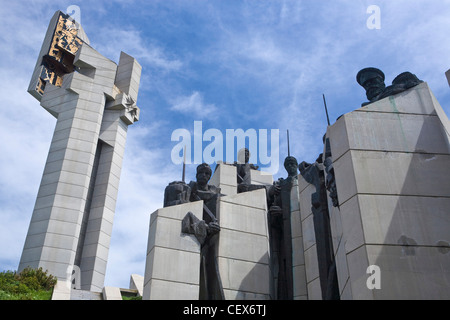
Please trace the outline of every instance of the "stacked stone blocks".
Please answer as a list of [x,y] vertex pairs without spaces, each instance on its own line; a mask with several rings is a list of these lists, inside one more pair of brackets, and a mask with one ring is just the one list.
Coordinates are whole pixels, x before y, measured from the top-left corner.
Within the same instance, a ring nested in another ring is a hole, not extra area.
[[[342,238],[339,248],[344,249],[337,257],[337,266],[342,298],[351,299],[449,299],[448,289],[450,257],[448,210],[450,203],[449,193],[450,153],[448,119],[425,82],[405,92],[376,102],[345,115],[328,129],[327,135],[330,139],[340,207],[330,215],[336,217],[332,227],[333,235]],[[381,273],[381,289],[370,289],[367,285],[367,268],[372,265],[379,266]]]

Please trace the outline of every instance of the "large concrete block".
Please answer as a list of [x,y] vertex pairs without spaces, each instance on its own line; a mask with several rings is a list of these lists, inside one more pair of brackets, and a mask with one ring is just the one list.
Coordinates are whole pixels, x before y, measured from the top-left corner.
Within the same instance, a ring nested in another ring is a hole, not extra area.
[[237,174],[236,167],[232,165],[224,164],[226,163],[219,162],[216,167],[215,171],[209,182],[209,184],[213,185],[217,187],[221,188],[221,193],[228,196],[235,195],[237,194]]
[[345,251],[348,253],[361,246],[364,242],[364,232],[360,215],[360,211],[359,204],[357,196],[354,196],[340,206],[340,212],[345,244]]
[[251,179],[251,183],[253,184],[262,185],[272,185],[273,183],[273,177],[270,173],[257,170],[250,170]]
[[108,257],[109,246],[109,242],[107,247],[102,245],[97,244],[99,243],[95,243],[93,244],[87,244],[83,246],[83,253],[82,257],[90,257],[94,256],[97,257],[102,260],[107,261]]
[[[350,277],[352,294],[354,299],[376,299],[380,300],[385,299],[432,299],[449,299],[450,293],[448,286],[450,275],[448,268],[450,261],[450,257],[447,250],[436,247],[418,246],[392,246],[366,245],[357,249],[348,255]],[[380,289],[369,289],[367,285],[368,278],[371,274],[366,272],[369,265],[375,265],[379,267],[380,273]]]
[[143,295],[144,281],[144,277],[140,275],[134,274],[133,273],[130,277],[130,283],[129,288],[138,291],[138,295],[142,297]]
[[52,296],[51,300],[70,300],[71,298],[71,290],[69,282],[58,280],[53,290]]
[[302,225],[303,245],[305,250],[309,249],[312,246],[316,243],[314,227],[313,215],[311,213],[304,221],[303,219]]
[[[144,289],[143,300],[156,299],[198,299],[199,295],[200,259],[200,245],[194,235],[181,233],[181,221],[188,212],[192,212],[197,218],[202,219],[203,211],[203,201],[199,201],[163,208],[156,211],[150,217],[149,233],[145,271],[144,280]],[[179,291],[175,293],[167,288],[177,288]]]
[[347,150],[352,149],[403,151],[408,152],[449,153],[449,141],[450,125],[447,117],[433,94],[425,82],[400,94],[377,101],[345,115],[336,121],[334,125],[328,128],[328,137],[332,137],[330,140],[333,159],[338,160]]
[[[70,273],[68,273],[69,270],[73,270],[71,268],[71,264],[67,264],[64,262],[47,261],[43,259],[41,259],[38,266],[36,267],[38,268],[42,267],[43,270],[48,270],[50,275],[51,274],[54,276],[59,280],[64,281],[70,278]],[[76,255],[73,255],[73,259],[74,257]],[[42,249],[45,250],[45,247]]]
[[319,277],[318,261],[316,244],[314,244],[314,245],[304,251],[305,259],[306,273],[306,277],[308,284],[314,280],[315,279]]
[[143,300],[198,300],[199,292],[199,285],[197,285],[186,283],[173,282],[156,279],[151,279],[144,287]]
[[447,115],[444,111],[442,107],[441,107],[434,94],[430,90],[430,93],[434,106],[436,113],[441,122],[442,126],[442,134],[446,136],[449,143],[450,145],[450,122]]
[[268,296],[265,294],[261,294],[250,292],[241,291],[235,290],[231,290],[225,289],[224,292],[225,300],[268,300]]
[[229,196],[229,195],[233,195],[237,194],[236,186],[232,186],[224,184],[220,184],[221,192],[221,194]]
[[270,256],[266,202],[266,189],[260,189],[231,196],[221,197],[219,207],[221,228],[218,247],[219,265],[219,271],[222,281],[223,288],[229,297],[248,297],[256,295],[267,300],[270,296],[270,286],[272,279],[269,263]]
[[385,152],[363,151],[353,150],[344,154],[338,161],[334,162],[334,167],[339,200],[341,204],[357,193],[402,195],[419,196],[438,196],[445,197],[450,187],[450,181],[443,172],[450,172],[450,155],[440,154]]
[[343,244],[343,238],[344,240],[343,231],[342,220],[341,216],[340,211],[337,207],[332,206],[332,204],[331,199],[328,204],[329,204],[329,208],[328,209],[330,220],[331,236],[333,249],[335,255],[342,242],[342,246]]
[[298,265],[293,268],[293,280],[294,284],[293,289],[293,295],[296,300],[301,298],[302,297],[306,299],[308,298],[308,295],[307,286],[303,284],[307,283],[306,278],[306,274],[305,265]]
[[41,106],[52,114],[56,117],[65,112],[75,112],[75,109],[78,105],[79,95],[74,92],[69,91],[49,84],[47,84],[46,89],[42,98],[41,102]]
[[291,219],[291,224],[292,254],[293,291],[293,299],[308,299],[307,292],[306,267],[306,263],[304,255],[304,250],[303,229],[300,212],[301,208],[299,194],[299,183],[295,179],[291,192],[290,202],[291,206],[291,211],[290,215]]
[[298,179],[293,179],[293,185],[291,189],[290,200],[290,207],[291,213],[300,210],[299,196],[299,192]]
[[[345,115],[328,129],[327,135],[330,139],[337,189],[340,205],[339,210],[331,208],[330,213],[334,247],[341,299],[448,299],[448,256],[450,245],[448,236],[450,228],[446,218],[450,204],[448,194],[450,187],[447,177],[450,170],[448,119],[425,82],[409,91],[379,101]],[[372,265],[381,268],[381,289],[369,289],[367,283],[370,274],[367,268]]]
[[[329,139],[332,153],[333,157],[333,162],[338,161],[342,155],[346,153],[350,149],[349,136],[347,129],[346,118],[349,117],[351,113],[342,116],[338,119],[336,121],[332,126],[328,126],[327,130],[327,134],[326,134]],[[298,180],[301,181],[301,179]]]
[[303,265],[305,264],[304,253],[303,255],[304,249],[303,237],[300,236],[292,239],[292,252],[293,250],[292,261],[293,267]]
[[164,217],[160,217],[150,225],[149,235],[150,234],[148,245],[149,250],[155,246],[175,249],[184,251],[188,251],[198,253],[200,245],[196,238],[191,235],[186,234],[182,233],[181,228],[181,221],[179,220]]
[[318,277],[316,278],[310,282],[309,281],[307,287],[308,293],[308,300],[322,300],[322,293],[320,285],[320,280]]
[[115,82],[116,86],[122,91],[130,95],[135,102],[137,99],[139,87],[141,72],[142,68],[138,62],[132,57],[121,51]]
[[231,259],[243,260],[256,263],[269,264],[269,259],[268,253],[269,245],[267,235],[262,236],[245,232],[241,232],[225,228],[221,228],[220,235],[219,256]]
[[[386,113],[370,112],[353,112],[344,116],[346,128],[347,137],[350,149],[401,152],[438,153],[450,153],[448,141],[442,133],[441,122],[437,116],[409,114]],[[339,140],[339,137],[333,137],[333,140]],[[339,158],[339,151],[335,156]],[[342,142],[338,141],[333,146]]]
[[[101,292],[104,285],[105,274],[102,273],[95,269],[94,270],[91,274],[91,281],[89,285],[88,287],[87,285],[88,290],[95,292]],[[101,259],[97,259],[96,263],[97,261],[101,261]]]
[[[270,294],[268,277],[269,273],[268,266],[264,264],[248,262],[248,261],[229,259],[219,257],[219,267],[222,283],[224,290],[234,290],[242,292],[248,292],[262,294],[266,295],[267,300]],[[263,257],[262,259],[268,259]]]
[[303,234],[301,222],[301,217],[300,210],[296,210],[291,212],[291,234],[292,238],[301,237],[302,237]]
[[[422,196],[437,196],[446,197],[450,188],[450,181],[447,175],[442,173],[450,172],[450,155],[440,154],[407,153],[387,152],[358,151],[351,151],[352,160],[355,177],[357,193],[382,194]],[[337,185],[340,183],[336,176]]]
[[368,262],[367,251],[364,245],[350,252],[347,256],[347,258],[349,277],[349,281],[351,288],[353,299],[358,300],[373,300],[373,290],[370,290],[367,286],[367,281],[370,275],[367,273],[367,269],[370,264]]
[[[193,213],[201,220],[203,213],[203,201],[195,201],[197,202],[192,202],[164,208],[159,209],[151,215],[151,220],[157,219],[159,217],[163,217],[180,220],[181,221],[189,211]],[[181,224],[180,229],[181,231]]]
[[430,115],[436,115],[435,105],[431,95],[431,91],[426,82],[424,82],[411,89],[390,97],[385,98],[358,109],[358,111],[380,112],[397,113],[421,114]]
[[149,279],[158,279],[197,285],[199,283],[200,263],[200,258],[199,253],[164,248],[155,246],[148,254],[147,259],[151,263],[147,263],[145,273],[149,275]]
[[45,245],[56,248],[68,250],[75,251],[77,247],[77,242],[73,241],[73,236],[66,234],[62,234],[47,232],[45,235]]
[[264,221],[266,218],[266,211],[264,210],[252,207],[245,207],[245,210],[243,210],[243,206],[222,201],[220,203],[220,212],[226,213],[220,216],[220,222],[222,228],[227,228],[231,230],[235,230],[254,234],[266,236],[267,234],[267,223],[255,223],[255,221]]
[[106,286],[107,287],[104,287],[102,292],[103,296],[103,300],[122,300],[122,296],[119,288]]
[[[349,281],[349,274],[347,260],[347,253],[345,249],[345,243],[341,243],[337,249],[335,247],[335,258],[337,277],[338,278],[339,292],[341,295],[341,300],[345,291],[346,297],[345,299],[351,299],[351,290],[347,290],[350,286],[348,285]],[[345,240],[341,241],[344,242]]]
[[[343,288],[340,292],[340,299],[343,300],[352,300],[353,298],[352,292],[351,289],[351,285],[349,281],[345,283]],[[341,284],[340,285],[341,287]]]
[[265,189],[259,189],[253,191],[242,193],[232,196],[225,196],[220,198],[221,202],[231,203],[236,205],[254,208],[264,210],[266,210],[267,206],[266,199],[266,193]]
[[[48,222],[47,229],[46,227],[45,233],[51,233],[59,235],[65,235],[74,238],[77,240],[80,229],[80,224],[76,223],[69,222],[63,221],[59,221],[54,219],[50,219]],[[52,244],[56,246],[57,242]],[[51,240],[50,239],[50,238],[45,240],[47,241]],[[51,246],[50,242],[46,242]]]
[[[316,192],[316,188],[312,185],[308,183],[308,186],[302,190],[301,191],[299,187],[299,199],[300,213],[301,219],[302,221],[312,214],[311,195]],[[304,181],[303,177],[300,179]]]
[[450,198],[436,197],[421,197],[374,195],[358,195],[360,217],[364,232],[364,238],[366,243],[375,244],[384,244],[393,245],[404,244],[424,246],[438,246],[446,242],[450,249],[450,223],[448,216],[450,205]]
[[103,294],[101,293],[101,289],[100,292],[94,292],[86,290],[76,289],[72,288],[71,293],[70,300],[89,301],[95,300],[93,301],[103,300]]
[[351,152],[345,152],[342,157],[337,160],[333,160],[333,164],[335,175],[336,186],[340,205],[344,204],[346,201],[357,193],[357,188],[354,168],[353,167],[353,161],[352,157]]

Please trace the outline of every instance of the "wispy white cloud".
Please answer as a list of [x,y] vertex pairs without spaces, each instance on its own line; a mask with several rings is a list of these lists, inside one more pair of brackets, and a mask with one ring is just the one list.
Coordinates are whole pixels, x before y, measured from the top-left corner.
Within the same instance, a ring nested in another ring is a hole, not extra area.
[[132,27],[129,27],[125,29],[118,27],[113,28],[109,25],[104,27],[95,34],[95,49],[97,50],[114,61],[118,62],[120,51],[123,51],[137,59],[141,63],[153,68],[159,68],[167,72],[179,70],[183,65],[182,61],[175,57],[169,57],[163,48],[154,43],[149,39],[143,36],[142,32]]
[[172,107],[170,108],[172,111],[176,111],[180,112],[184,114],[193,114],[199,117],[207,117],[217,113],[218,109],[214,104],[210,104],[205,102],[202,94],[198,91],[194,91],[191,95],[178,97],[174,99]]

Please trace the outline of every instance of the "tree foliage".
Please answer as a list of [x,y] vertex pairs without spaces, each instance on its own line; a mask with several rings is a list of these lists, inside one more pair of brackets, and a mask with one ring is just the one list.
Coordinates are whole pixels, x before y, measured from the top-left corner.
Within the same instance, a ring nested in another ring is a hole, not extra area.
[[16,271],[5,271],[0,273],[0,300],[36,300],[49,299],[51,298],[52,290],[57,281],[56,277],[48,274],[40,268],[38,269],[26,268],[18,274]]

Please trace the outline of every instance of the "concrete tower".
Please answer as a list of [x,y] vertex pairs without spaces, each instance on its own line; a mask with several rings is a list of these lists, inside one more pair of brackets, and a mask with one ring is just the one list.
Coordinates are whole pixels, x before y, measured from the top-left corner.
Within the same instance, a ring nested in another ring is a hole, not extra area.
[[27,267],[41,268],[58,277],[58,281],[71,281],[73,271],[79,272],[76,278],[80,280],[79,288],[92,291],[101,291],[103,287],[122,162],[128,126],[138,120],[140,111],[136,104],[141,72],[141,67],[134,58],[122,52],[118,65],[100,54],[89,45],[89,41],[81,26],[67,15],[58,10],[51,19],[28,90],[40,103],[42,107],[56,117],[57,121],[19,266],[19,271]]

